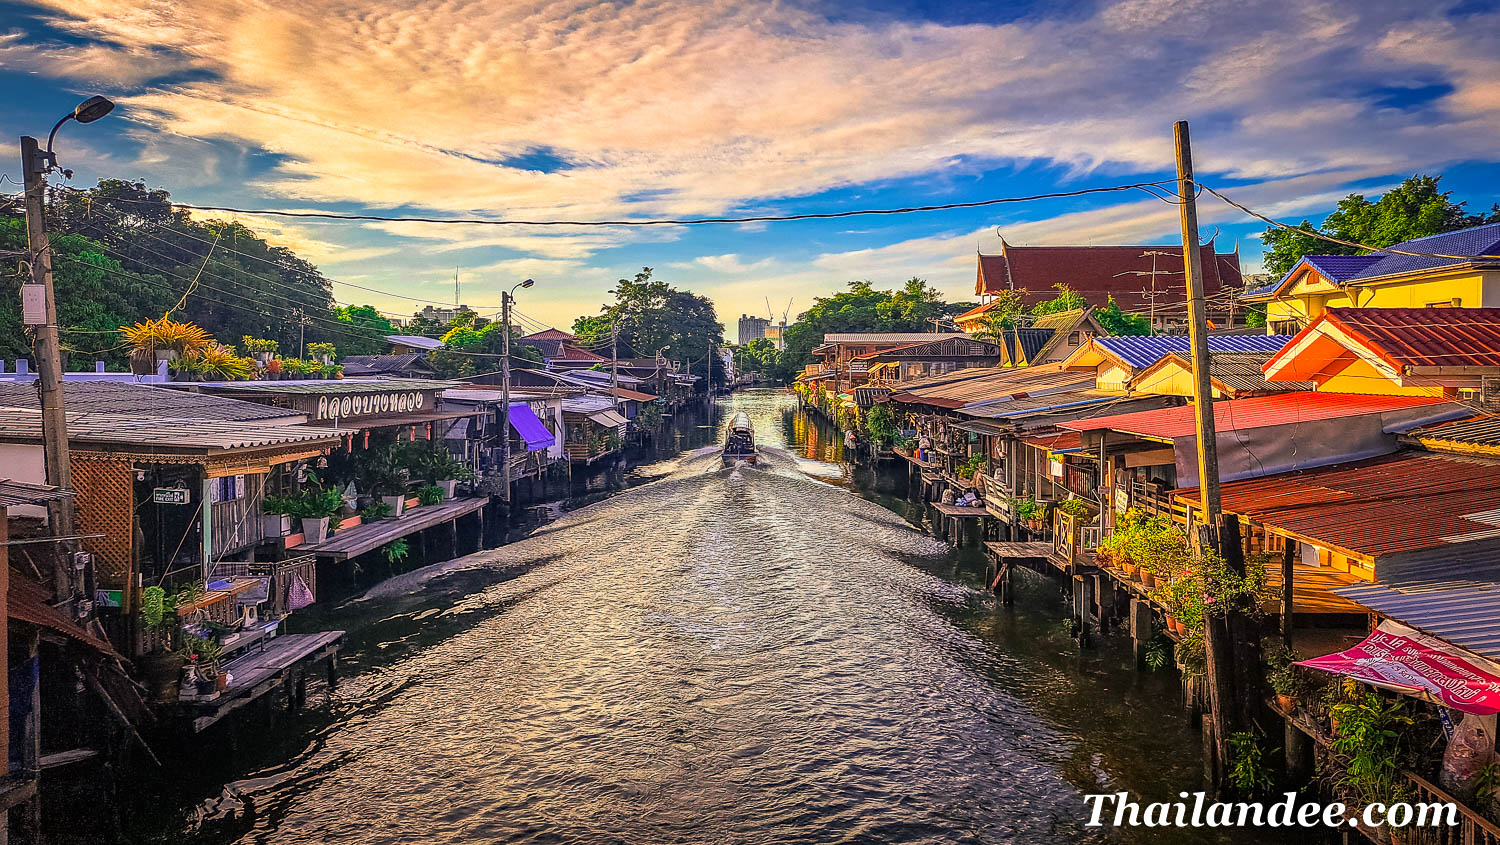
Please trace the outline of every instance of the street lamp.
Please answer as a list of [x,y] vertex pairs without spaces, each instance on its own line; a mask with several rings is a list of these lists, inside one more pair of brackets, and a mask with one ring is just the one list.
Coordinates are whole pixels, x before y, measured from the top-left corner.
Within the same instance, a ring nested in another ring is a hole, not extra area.
[[[115,105],[105,97],[95,96],[87,99],[56,123],[49,134],[47,148],[43,151],[34,137],[23,136],[20,141],[29,265],[31,278],[22,291],[22,302],[40,304],[42,308],[22,309],[31,312],[25,322],[35,327],[45,461],[48,483],[64,490],[72,490],[66,422],[62,388],[62,368],[56,302],[53,284],[51,252],[45,226],[46,174],[57,166],[52,146],[60,126],[70,120],[88,124],[106,115]],[[71,498],[66,497],[48,506],[54,534],[63,537],[73,536],[73,510]],[[70,597],[78,588],[78,575],[59,571],[56,586],[67,586]],[[71,171],[63,171],[70,179]]]
[[504,500],[507,505],[507,521],[510,517],[509,506],[512,499],[510,465],[510,311],[515,291],[519,289],[532,287],[536,282],[529,278],[514,285],[509,291],[502,293],[502,470],[504,477]]

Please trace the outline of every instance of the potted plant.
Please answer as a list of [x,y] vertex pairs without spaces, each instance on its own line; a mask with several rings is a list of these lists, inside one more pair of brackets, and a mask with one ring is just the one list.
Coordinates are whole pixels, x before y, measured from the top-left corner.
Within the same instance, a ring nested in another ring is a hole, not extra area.
[[274,354],[278,351],[279,345],[276,340],[254,338],[247,335],[241,338],[246,352],[263,364],[268,364],[273,358]]
[[276,381],[281,379],[283,374],[283,366],[281,358],[271,358],[265,364],[264,373],[267,380]]
[[1376,692],[1368,691],[1331,706],[1330,713],[1337,723],[1330,746],[1335,789],[1354,806],[1366,806],[1377,801],[1388,804],[1407,799],[1410,795],[1400,773],[1401,738],[1407,733],[1401,729],[1414,723],[1402,702],[1388,700]]
[[307,344],[307,354],[319,363],[325,366],[332,365],[336,354],[336,348],[333,343],[319,342],[315,342]]
[[393,511],[392,506],[384,501],[375,501],[364,507],[360,512],[361,518],[366,522],[372,522],[384,519],[390,517]]
[[296,507],[293,497],[273,495],[265,495],[262,504],[262,528],[264,536],[279,537],[285,537],[291,534],[291,516]]
[[307,541],[313,543],[322,542],[329,532],[331,521],[343,504],[342,495],[338,489],[317,490],[304,490],[299,495],[299,513],[302,531],[307,537]]
[[361,463],[359,473],[362,479],[361,486],[370,489],[389,509],[389,517],[400,518],[404,513],[406,501],[405,491],[411,471],[403,465],[398,447],[393,444],[389,449],[369,452]]
[[418,503],[423,506],[432,506],[441,503],[444,499],[444,489],[436,485],[427,485],[418,489],[417,494]]
[[1266,660],[1267,667],[1266,680],[1276,698],[1278,707],[1283,713],[1290,714],[1296,709],[1296,696],[1299,691],[1299,680],[1294,665],[1298,656],[1289,648],[1283,646],[1268,656]]
[[302,359],[294,358],[282,358],[281,361],[281,366],[285,375],[295,379],[299,378],[306,375],[308,371],[308,363]]
[[171,320],[169,314],[158,320],[147,319],[133,326],[120,328],[131,348],[131,369],[137,374],[148,375],[155,372],[157,363],[161,361],[174,361],[182,357],[190,357],[213,342],[213,338],[203,329],[192,322]]
[[138,658],[137,662],[146,678],[154,700],[159,703],[174,703],[179,696],[181,675],[187,660],[183,654],[163,647],[164,641],[169,640],[172,627],[176,620],[174,595],[170,595],[160,586],[153,585],[141,590],[141,619],[144,629],[152,635],[153,646],[150,652]]

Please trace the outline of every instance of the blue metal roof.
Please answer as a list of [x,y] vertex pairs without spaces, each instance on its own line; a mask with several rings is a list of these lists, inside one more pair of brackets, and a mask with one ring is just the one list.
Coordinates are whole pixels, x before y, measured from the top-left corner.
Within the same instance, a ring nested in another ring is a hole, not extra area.
[[[1189,336],[1128,336],[1095,338],[1094,342],[1128,363],[1133,369],[1146,369],[1168,354],[1189,352],[1191,347]],[[1276,353],[1291,339],[1291,335],[1209,335],[1208,340],[1209,351],[1252,353]]]
[[1335,589],[1332,592],[1388,617],[1492,660],[1500,660],[1500,583],[1467,580],[1415,584],[1396,588],[1389,585],[1365,582]]
[[1326,278],[1338,284],[1397,274],[1464,264],[1474,260],[1500,263],[1500,259],[1483,259],[1478,256],[1500,256],[1500,222],[1408,240],[1394,245],[1386,249],[1469,257],[1440,258],[1402,255],[1383,250],[1357,256],[1321,255],[1306,255],[1285,275],[1276,281],[1245,292],[1243,299],[1251,301],[1273,294],[1305,262]]

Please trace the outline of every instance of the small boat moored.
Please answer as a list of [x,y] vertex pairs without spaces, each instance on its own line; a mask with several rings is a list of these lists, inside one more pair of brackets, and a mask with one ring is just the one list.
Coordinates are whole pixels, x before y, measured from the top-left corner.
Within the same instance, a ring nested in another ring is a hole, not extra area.
[[729,466],[739,461],[754,464],[757,459],[757,450],[755,445],[753,428],[748,415],[744,412],[737,412],[727,426],[722,458],[723,466]]

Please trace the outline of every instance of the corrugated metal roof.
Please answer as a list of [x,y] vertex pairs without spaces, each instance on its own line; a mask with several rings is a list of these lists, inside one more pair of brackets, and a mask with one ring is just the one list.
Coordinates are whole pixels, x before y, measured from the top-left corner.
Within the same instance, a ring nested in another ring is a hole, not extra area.
[[462,382],[429,379],[407,378],[347,378],[327,380],[203,382],[193,383],[172,383],[163,386],[186,388],[197,387],[214,392],[225,392],[272,395],[285,394],[292,395],[347,394],[377,392],[400,392],[416,390],[441,389],[457,386]]
[[1489,224],[1466,229],[1413,239],[1392,245],[1386,249],[1411,252],[1463,256],[1468,258],[1439,258],[1396,254],[1388,251],[1377,251],[1359,256],[1306,255],[1302,257],[1279,281],[1248,291],[1244,298],[1249,301],[1268,298],[1283,286],[1306,265],[1311,267],[1321,275],[1340,285],[1394,275],[1468,264],[1494,265],[1500,262],[1493,258],[1478,258],[1500,254],[1500,224]]
[[[1431,397],[1377,396],[1315,392],[1296,392],[1213,402],[1216,429],[1221,432],[1380,413],[1424,406],[1445,404],[1445,400]],[[1064,427],[1080,431],[1113,430],[1145,437],[1168,439],[1193,435],[1196,430],[1195,409],[1191,403],[1183,406],[1063,423]]]
[[[305,416],[299,412],[230,398],[173,389],[157,385],[98,381],[64,382],[64,406],[67,411],[80,413],[241,421],[280,419]],[[0,407],[40,409],[39,395],[34,384],[0,383]]]
[[12,567],[9,573],[7,593],[7,614],[10,619],[17,620],[49,629],[112,657],[120,657],[110,643],[78,625],[51,605],[52,595],[47,588],[28,575]]
[[438,339],[419,336],[397,335],[385,336],[385,340],[391,343],[429,350],[441,348],[445,345]]
[[[1218,388],[1231,393],[1280,393],[1296,391],[1311,391],[1316,386],[1311,382],[1289,381],[1268,382],[1261,367],[1273,356],[1271,352],[1245,353],[1210,351],[1210,375]],[[1138,386],[1148,379],[1151,374],[1166,366],[1175,365],[1190,373],[1192,368],[1189,351],[1181,351],[1168,354],[1134,378],[1131,383]]]
[[[1332,546],[1372,558],[1401,552],[1500,537],[1500,521],[1491,514],[1500,502],[1500,464],[1437,454],[1411,452],[1259,478],[1228,482],[1221,486],[1222,509]],[[1195,502],[1200,494],[1194,487],[1173,492],[1178,497]]]
[[971,336],[966,333],[829,333],[824,335],[823,344],[837,343],[858,344],[907,344],[954,338],[966,338]]
[[910,387],[892,395],[893,400],[909,404],[928,404],[955,409],[976,402],[1005,400],[1036,392],[1094,385],[1095,379],[1092,373],[1069,372],[1053,369],[1034,370],[1030,368],[1006,369],[972,378],[932,386]]
[[[185,451],[217,451],[247,448],[259,448],[300,443],[313,444],[324,441],[334,445],[342,439],[328,429],[297,425],[281,425],[245,422],[75,413],[69,412],[67,418],[69,441]],[[32,442],[41,440],[41,412],[22,409],[0,409],[0,438]]]
[[1362,583],[1336,589],[1332,592],[1411,627],[1493,660],[1500,660],[1500,584],[1482,581],[1454,580],[1399,586],[1371,583]]
[[1050,451],[1066,451],[1082,449],[1081,435],[1075,432],[1062,432],[1053,434],[1031,435],[1021,438],[1022,442],[1032,446]]
[[[1147,368],[1168,354],[1191,352],[1190,340],[1187,336],[1166,335],[1162,336],[1126,336],[1093,338],[1093,342],[1139,371]],[[1210,351],[1255,353],[1264,352],[1276,353],[1293,338],[1289,335],[1209,335],[1207,341]]]
[[[1326,321],[1343,328],[1399,371],[1412,367],[1462,366],[1500,367],[1500,308],[1355,308],[1333,307],[1326,310],[1319,322]],[[1316,322],[1304,329],[1303,335],[1316,329]]]
[[1467,447],[1500,448],[1500,413],[1480,415],[1461,420],[1435,424],[1410,431],[1408,436],[1431,448],[1462,448]]
[[35,505],[67,498],[73,494],[51,486],[5,479],[0,479],[0,507],[6,508],[21,505]]
[[1071,390],[1047,391],[969,404],[957,409],[958,413],[968,417],[991,419],[1002,419],[1039,413],[1055,409],[1095,406],[1123,400],[1127,398],[1116,392],[1101,391],[1094,388],[1090,379],[1085,389]]

